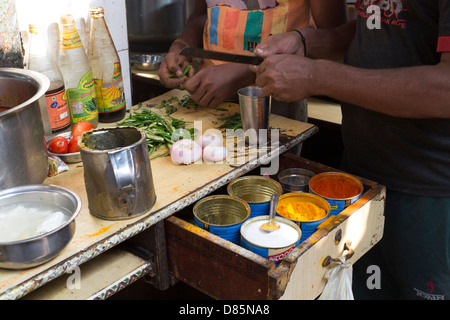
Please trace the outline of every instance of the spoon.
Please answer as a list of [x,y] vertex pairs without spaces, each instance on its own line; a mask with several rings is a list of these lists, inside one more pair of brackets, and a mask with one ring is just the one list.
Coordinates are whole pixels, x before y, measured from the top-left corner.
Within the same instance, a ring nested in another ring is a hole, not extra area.
[[267,232],[271,232],[280,228],[280,227],[275,221],[275,216],[276,210],[278,203],[278,196],[279,195],[275,194],[271,196],[270,205],[270,211],[269,222],[265,223],[260,226],[260,229]]

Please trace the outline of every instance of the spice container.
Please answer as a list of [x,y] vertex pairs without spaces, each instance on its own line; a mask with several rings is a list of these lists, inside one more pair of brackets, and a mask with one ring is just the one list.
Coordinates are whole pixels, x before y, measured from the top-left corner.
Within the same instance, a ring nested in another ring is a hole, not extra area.
[[291,168],[281,171],[278,175],[278,180],[283,188],[283,193],[300,192],[309,192],[309,182],[311,178],[316,174],[309,170],[301,168]]
[[292,221],[301,228],[302,234],[301,242],[307,239],[310,235],[316,231],[318,226],[329,216],[331,210],[330,205],[326,200],[316,195],[307,193],[288,193],[281,196],[277,207],[277,214]]
[[297,246],[301,241],[302,232],[296,224],[289,220],[281,217],[275,217],[275,222],[281,227],[278,229],[271,232],[268,232],[261,230],[260,226],[269,221],[269,216],[259,216],[248,220],[243,224],[240,231],[241,235],[241,246],[277,264]]
[[194,218],[196,225],[205,230],[222,238],[232,242],[238,245],[240,244],[240,235],[239,231],[243,223],[249,216],[250,212],[250,208],[246,202],[238,198],[232,197],[228,195],[218,195],[216,196],[209,196],[197,202],[193,208]]
[[348,206],[356,201],[360,197],[363,192],[363,186],[360,180],[348,174],[337,172],[325,172],[315,176],[311,179],[309,184],[310,192],[320,196],[329,202],[331,209],[331,215],[337,215]]
[[273,194],[281,195],[282,191],[281,185],[276,180],[262,176],[245,176],[234,180],[228,185],[227,190],[229,195],[237,197],[245,201],[249,204],[251,210],[250,214],[250,218],[263,215],[269,215],[270,205],[270,199]]

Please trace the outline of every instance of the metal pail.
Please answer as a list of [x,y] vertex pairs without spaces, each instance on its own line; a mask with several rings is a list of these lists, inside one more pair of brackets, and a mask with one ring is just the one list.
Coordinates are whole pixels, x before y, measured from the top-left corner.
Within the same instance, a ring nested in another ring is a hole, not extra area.
[[270,199],[273,194],[281,195],[282,191],[282,187],[276,180],[262,176],[244,176],[236,179],[229,184],[227,188],[227,191],[229,195],[237,197],[245,201],[249,204],[251,212],[250,213],[250,218],[263,215],[269,215],[270,205]]
[[[331,215],[336,215],[343,211],[346,207],[353,203],[360,198],[363,192],[363,186],[360,180],[353,176],[348,174],[337,172],[325,172],[312,177],[309,184],[310,193],[315,194],[323,198],[329,202],[331,207]],[[331,197],[324,194],[318,190],[318,183],[324,182],[326,181],[333,181],[341,183],[346,183],[354,186],[357,191],[352,195],[345,196],[341,197]]]
[[240,228],[243,222],[249,217],[250,209],[247,203],[238,198],[227,195],[219,195],[215,196],[209,196],[197,202],[193,208],[194,218],[196,225],[222,238],[239,245],[240,243]]
[[146,213],[154,204],[156,200],[145,132],[135,127],[115,127],[94,130],[84,133],[78,144],[84,166],[84,175],[90,213],[98,217],[107,220],[119,220],[131,218]]
[[240,231],[241,235],[241,246],[277,264],[297,246],[300,242],[302,232],[298,226],[290,220],[277,216],[275,218],[275,222],[280,225],[280,229],[270,232],[260,230],[261,225],[269,221],[269,216],[259,216],[247,220],[242,226]]

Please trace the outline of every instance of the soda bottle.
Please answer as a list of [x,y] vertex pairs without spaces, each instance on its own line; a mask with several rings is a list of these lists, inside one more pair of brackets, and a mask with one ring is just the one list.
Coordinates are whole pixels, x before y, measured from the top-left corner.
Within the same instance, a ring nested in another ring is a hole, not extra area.
[[46,39],[38,26],[30,24],[29,27],[30,40],[29,45],[29,56],[28,69],[43,73],[50,81],[50,86],[48,90],[45,94],[45,102],[43,104],[47,110],[43,110],[42,115],[44,124],[44,128],[48,122],[53,135],[70,129],[71,124],[69,107],[66,98],[64,82],[63,77],[51,53]]
[[116,122],[124,118],[126,110],[126,103],[125,99],[121,65],[119,57],[105,21],[103,8],[94,8],[90,10],[90,31],[88,51],[88,55],[91,65],[95,84],[99,117],[99,122]]
[[61,36],[59,56],[58,60],[60,69],[63,75],[65,83],[67,98],[71,114],[71,123],[75,124],[81,121],[90,121],[96,128],[98,125],[98,113],[93,75],[89,61],[78,32],[75,26],[74,18],[71,14],[67,14],[60,17]]

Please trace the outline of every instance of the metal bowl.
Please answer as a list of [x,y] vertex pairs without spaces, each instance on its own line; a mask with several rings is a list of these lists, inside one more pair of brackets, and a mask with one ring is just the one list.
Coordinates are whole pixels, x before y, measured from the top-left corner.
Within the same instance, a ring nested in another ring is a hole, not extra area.
[[55,229],[43,234],[30,238],[22,240],[9,242],[0,242],[0,268],[13,269],[24,269],[34,267],[42,264],[52,259],[62,251],[70,242],[75,232],[75,219],[81,210],[81,200],[78,195],[67,189],[58,186],[39,184],[33,185],[22,186],[4,190],[0,192],[0,215],[3,213],[2,210],[5,206],[17,204],[24,204],[28,207],[37,208],[45,204],[56,208],[69,216],[65,223]]
[[[80,152],[73,153],[61,154],[53,153],[49,151],[49,155],[56,156],[58,157],[66,163],[77,163],[82,161],[81,154]],[[47,148],[52,140],[59,136],[64,136],[68,141],[70,138],[71,133],[69,132],[64,132],[66,133],[59,134],[54,136],[47,141]]]
[[158,70],[164,58],[162,55],[157,55],[140,54],[136,55],[133,55],[130,60],[133,65],[139,70],[152,71]]

